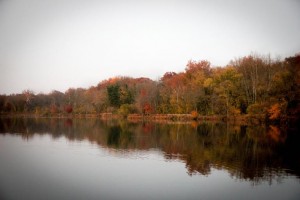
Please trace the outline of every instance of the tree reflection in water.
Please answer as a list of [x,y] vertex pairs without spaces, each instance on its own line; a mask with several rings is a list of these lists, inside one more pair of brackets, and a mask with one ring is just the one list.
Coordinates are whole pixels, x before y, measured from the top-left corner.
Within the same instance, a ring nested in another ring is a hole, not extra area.
[[16,134],[27,140],[36,135],[50,134],[55,139],[63,136],[71,140],[86,140],[112,150],[120,150],[128,152],[132,150],[141,150],[158,149],[164,152],[165,160],[171,160],[175,159],[180,160],[186,164],[188,174],[192,176],[199,173],[203,175],[209,175],[212,168],[227,170],[234,178],[250,180],[255,184],[268,180],[271,184],[275,178],[293,175],[300,177],[299,147],[300,139],[296,129],[284,130],[272,125],[267,127],[257,126],[243,126],[220,123],[186,123],[182,124],[178,123],[158,123],[150,122],[136,123],[125,121],[103,121],[96,119],[61,119],[21,118],[4,118],[0,120],[0,134]]

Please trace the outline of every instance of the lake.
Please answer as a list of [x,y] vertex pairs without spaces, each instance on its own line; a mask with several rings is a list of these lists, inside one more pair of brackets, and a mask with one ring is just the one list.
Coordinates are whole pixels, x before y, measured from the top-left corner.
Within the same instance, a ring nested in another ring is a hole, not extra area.
[[9,118],[0,120],[0,199],[6,200],[25,199],[33,200],[37,199],[120,199],[124,200],[145,199],[223,199],[300,199],[300,135],[297,129],[288,128],[282,129],[275,126],[248,126],[232,125],[224,123],[170,123],[111,121],[103,121],[96,119],[35,119]]

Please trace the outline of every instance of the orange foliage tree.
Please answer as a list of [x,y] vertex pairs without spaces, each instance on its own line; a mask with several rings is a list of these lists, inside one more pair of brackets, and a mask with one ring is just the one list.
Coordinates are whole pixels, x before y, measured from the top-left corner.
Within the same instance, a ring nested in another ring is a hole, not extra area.
[[275,120],[279,119],[281,112],[280,104],[279,103],[275,103],[277,104],[272,105],[270,109],[268,111],[270,121],[271,120]]

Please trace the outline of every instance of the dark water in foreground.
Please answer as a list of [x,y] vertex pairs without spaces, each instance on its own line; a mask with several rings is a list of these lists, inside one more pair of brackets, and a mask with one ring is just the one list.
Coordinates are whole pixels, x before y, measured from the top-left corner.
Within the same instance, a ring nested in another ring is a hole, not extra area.
[[283,131],[274,126],[265,127],[235,126],[231,125],[206,123],[200,124],[163,124],[155,123],[105,122],[94,119],[1,119],[0,124],[0,200],[28,199],[32,200],[39,199],[120,199],[124,200],[145,199],[270,199],[300,199],[300,133],[292,129]]

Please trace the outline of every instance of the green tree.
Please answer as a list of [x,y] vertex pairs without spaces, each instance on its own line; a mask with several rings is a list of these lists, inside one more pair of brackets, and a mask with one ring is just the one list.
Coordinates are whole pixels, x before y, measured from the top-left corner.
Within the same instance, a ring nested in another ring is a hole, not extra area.
[[118,84],[115,84],[107,86],[107,92],[110,105],[114,107],[119,107],[120,105],[120,86]]

